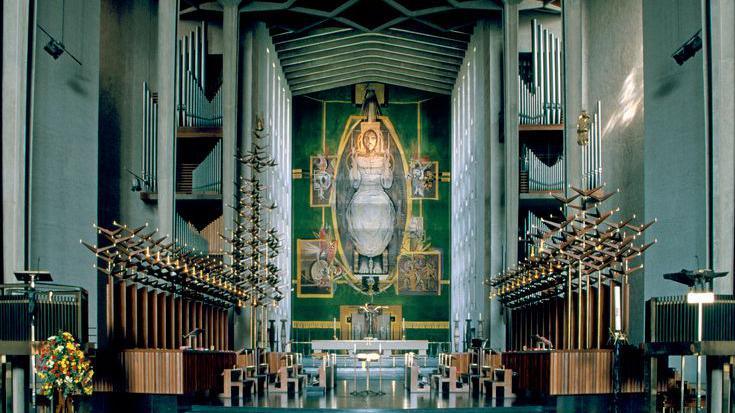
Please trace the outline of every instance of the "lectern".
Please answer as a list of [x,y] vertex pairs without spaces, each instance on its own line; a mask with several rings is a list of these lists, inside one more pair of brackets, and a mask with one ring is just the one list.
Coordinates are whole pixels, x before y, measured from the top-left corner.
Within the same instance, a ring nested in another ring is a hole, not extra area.
[[30,352],[31,366],[30,376],[31,380],[31,400],[32,406],[35,411],[36,403],[35,366],[35,356],[33,351],[33,347],[35,340],[35,327],[36,299],[35,282],[52,282],[52,277],[48,271],[20,271],[14,273],[17,280],[28,284],[28,309],[31,320],[30,327],[30,340],[31,350]]

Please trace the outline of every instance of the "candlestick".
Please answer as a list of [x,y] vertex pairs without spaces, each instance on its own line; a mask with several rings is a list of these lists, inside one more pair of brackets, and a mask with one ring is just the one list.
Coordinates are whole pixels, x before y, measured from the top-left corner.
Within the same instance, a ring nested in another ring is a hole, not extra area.
[[479,321],[482,321],[482,312],[479,312]]

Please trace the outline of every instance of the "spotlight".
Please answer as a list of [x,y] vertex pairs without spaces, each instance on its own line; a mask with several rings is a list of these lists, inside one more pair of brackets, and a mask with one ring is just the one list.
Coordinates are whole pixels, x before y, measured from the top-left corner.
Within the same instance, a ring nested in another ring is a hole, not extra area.
[[149,181],[144,178],[138,175],[132,171],[128,168],[126,168],[127,172],[132,175],[131,180],[131,192],[139,192],[142,190],[142,186],[145,185],[147,188],[149,185]]
[[44,49],[54,60],[58,59],[64,52],[64,45],[60,43],[53,38],[45,45]]
[[49,37],[49,42],[44,46],[44,50],[56,61],[61,55],[65,53],[76,62],[80,65],[83,63],[78,59],[69,51],[65,47],[63,40],[63,21],[62,23],[62,39],[59,41],[40,25],[36,25],[41,31]]
[[676,50],[672,56],[678,65],[682,66],[681,65],[696,54],[702,47],[702,40],[700,36],[701,30],[698,31],[678,49]]

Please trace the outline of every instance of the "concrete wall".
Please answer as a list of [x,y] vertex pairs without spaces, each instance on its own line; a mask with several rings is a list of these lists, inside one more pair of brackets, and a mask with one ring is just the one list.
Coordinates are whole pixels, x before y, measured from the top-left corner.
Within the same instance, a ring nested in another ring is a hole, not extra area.
[[[662,274],[685,268],[705,267],[707,255],[705,118],[703,68],[703,53],[699,53],[681,66],[677,65],[671,57],[672,53],[702,26],[700,2],[692,1],[672,2],[665,0],[648,0],[643,3],[644,124],[645,136],[644,150],[645,220],[658,218],[658,223],[647,232],[648,240],[658,238],[658,244],[646,252],[646,268],[643,300],[651,297],[683,293],[686,287],[662,279]],[[634,341],[641,338],[642,330],[630,331]]]
[[[643,55],[643,36],[642,3],[638,0],[624,0],[612,2],[601,0],[589,0],[585,3],[587,20],[586,29],[586,53],[588,87],[585,91],[588,113],[594,113],[596,102],[601,101],[603,122],[601,126],[602,132],[603,181],[608,191],[622,190],[605,204],[606,208],[620,207],[619,219],[637,214],[639,222],[643,217],[644,200],[643,160],[644,156]],[[631,330],[642,331],[644,323],[643,303],[643,273],[637,273],[631,279]]]
[[147,81],[151,90],[157,92],[157,7],[151,0],[107,0],[102,3],[100,39],[100,89],[99,100],[100,114],[99,131],[101,139],[100,155],[100,224],[110,223],[113,219],[136,227],[146,222],[155,227],[157,222],[155,205],[147,204],[141,200],[138,192],[131,191],[132,176],[126,171],[126,167],[140,175],[142,149],[141,140],[143,124],[143,82]]
[[502,53],[503,41],[502,28],[499,21],[478,22],[452,94],[452,203],[451,318],[460,317],[458,345],[462,345],[467,314],[474,320],[472,326],[477,327],[478,313],[482,311],[484,326],[483,336],[490,339],[493,348],[503,348],[505,340],[501,309],[497,301],[490,302],[488,298],[489,292],[483,284],[486,275],[499,273],[503,263],[505,223],[504,214],[504,149],[499,139],[502,87]]
[[96,327],[97,297],[96,285],[97,273],[92,267],[94,259],[79,243],[79,238],[94,239],[95,234],[91,224],[97,220],[98,178],[97,152],[98,148],[98,112],[100,7],[98,2],[93,0],[67,0],[62,15],[62,1],[38,2],[37,23],[60,39],[62,34],[61,18],[65,19],[63,43],[82,63],[81,67],[65,53],[55,61],[43,49],[49,37],[39,32],[35,50],[35,76],[31,162],[30,233],[30,257],[33,267],[40,261],[40,267],[50,271],[56,283],[82,286],[89,291],[90,328]]

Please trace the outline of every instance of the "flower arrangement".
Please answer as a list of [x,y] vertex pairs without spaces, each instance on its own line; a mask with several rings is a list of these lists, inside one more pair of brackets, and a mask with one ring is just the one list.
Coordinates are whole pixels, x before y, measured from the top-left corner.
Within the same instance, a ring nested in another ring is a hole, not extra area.
[[92,378],[94,373],[90,365],[90,361],[85,356],[79,345],[71,334],[67,332],[61,332],[56,336],[51,336],[41,347],[36,368],[38,381],[41,386],[40,395],[51,396],[55,389],[60,398],[66,399],[77,394],[92,395]]

